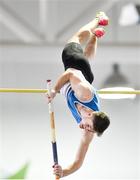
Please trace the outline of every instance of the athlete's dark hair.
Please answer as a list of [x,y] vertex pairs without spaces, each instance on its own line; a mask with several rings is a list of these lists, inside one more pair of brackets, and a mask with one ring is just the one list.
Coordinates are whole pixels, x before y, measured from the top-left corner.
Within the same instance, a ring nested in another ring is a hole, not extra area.
[[108,116],[103,112],[97,112],[96,114],[95,112],[95,116],[93,121],[93,125],[94,129],[99,137],[100,136],[101,136],[106,129],[107,129],[110,124],[110,120]]

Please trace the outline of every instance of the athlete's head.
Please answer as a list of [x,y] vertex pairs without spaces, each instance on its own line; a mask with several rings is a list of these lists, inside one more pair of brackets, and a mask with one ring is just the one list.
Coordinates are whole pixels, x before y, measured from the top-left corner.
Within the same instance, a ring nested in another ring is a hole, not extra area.
[[97,133],[98,136],[102,135],[103,133],[108,127],[110,123],[109,117],[103,112],[95,112],[91,110],[83,108],[83,110],[81,112],[82,119],[80,123],[79,127],[88,131],[90,131],[94,133]]
[[93,128],[95,132],[96,132],[98,136],[102,135],[103,133],[108,127],[110,123],[110,120],[108,116],[103,112],[95,112],[93,118]]

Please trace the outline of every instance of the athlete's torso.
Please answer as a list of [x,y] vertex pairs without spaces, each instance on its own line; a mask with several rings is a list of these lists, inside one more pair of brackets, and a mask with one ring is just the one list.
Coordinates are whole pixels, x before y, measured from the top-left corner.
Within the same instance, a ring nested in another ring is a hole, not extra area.
[[68,106],[71,112],[75,119],[76,119],[77,123],[80,123],[81,119],[81,116],[77,108],[78,105],[87,107],[88,108],[94,111],[100,111],[100,105],[98,96],[96,91],[93,87],[94,91],[93,94],[93,98],[89,101],[85,101],[83,102],[78,99],[75,95],[75,94],[70,85],[69,86],[69,87],[66,93],[66,98]]

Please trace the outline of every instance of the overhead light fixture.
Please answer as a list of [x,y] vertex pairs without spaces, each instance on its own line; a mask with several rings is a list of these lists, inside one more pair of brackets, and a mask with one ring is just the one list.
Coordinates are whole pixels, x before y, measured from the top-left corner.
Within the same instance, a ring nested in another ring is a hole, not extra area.
[[122,26],[128,26],[135,25],[140,23],[140,5],[137,5],[133,3],[130,3],[128,4],[123,7],[122,7],[119,19],[119,24]]
[[[115,63],[114,65],[113,63],[113,71],[110,76],[106,79],[102,86],[102,89],[99,90],[115,91],[131,91],[135,90],[130,86],[132,86],[126,77],[126,76],[121,73],[119,65]],[[133,99],[137,96],[134,94],[99,94],[100,97],[104,99],[124,99],[128,98]]]

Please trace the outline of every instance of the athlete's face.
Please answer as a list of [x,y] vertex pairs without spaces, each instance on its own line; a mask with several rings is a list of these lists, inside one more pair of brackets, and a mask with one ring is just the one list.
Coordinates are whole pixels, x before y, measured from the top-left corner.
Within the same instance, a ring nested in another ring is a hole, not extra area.
[[92,111],[92,110],[85,107],[83,107],[80,112],[81,114],[82,119],[79,125],[79,127],[88,131],[95,132],[93,127],[93,123],[95,115],[94,111]]

